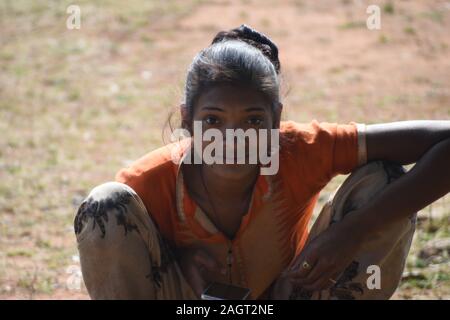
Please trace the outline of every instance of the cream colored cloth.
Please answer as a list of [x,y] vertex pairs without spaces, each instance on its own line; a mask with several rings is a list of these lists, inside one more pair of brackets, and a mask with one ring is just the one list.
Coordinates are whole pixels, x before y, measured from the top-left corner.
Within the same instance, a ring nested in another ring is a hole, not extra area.
[[[288,280],[278,281],[274,286],[272,295],[280,299],[355,299],[359,300],[378,299],[389,299],[395,291],[401,278],[416,226],[416,212],[413,215],[385,228],[365,243],[341,276],[337,278],[337,282],[332,288],[318,292],[308,292],[299,287],[294,289]],[[387,185],[404,174],[406,170],[400,165],[383,161],[374,161],[358,168],[335,191],[324,205],[310,232],[308,241],[315,238],[331,224],[338,223],[350,212],[361,207],[383,190]],[[374,279],[375,271],[380,276],[379,288],[376,288],[377,283]]]
[[[75,219],[75,230],[84,281],[91,299],[198,299],[185,279],[168,244],[161,236],[136,192],[127,185],[117,182],[107,182],[94,188],[80,206]],[[306,292],[300,288],[293,288],[289,281],[277,281],[273,287],[272,296],[281,299],[387,299],[393,294],[400,280],[415,228],[415,213],[411,218],[403,220],[394,225],[389,226],[364,246],[333,288],[319,292]],[[401,166],[385,162],[377,161],[360,167],[349,176],[323,207],[310,233],[310,240],[321,233],[332,223],[338,223],[349,212],[362,206],[392,181],[404,174],[404,170]],[[368,290],[366,283],[368,276],[367,267],[371,265],[379,265],[381,272],[381,289]]]
[[75,232],[77,237],[78,247],[83,278],[89,294],[92,299],[196,299],[195,294],[185,280],[168,244],[162,239],[159,232],[149,216],[143,203],[137,194],[127,185],[117,182],[108,182],[94,188],[79,208],[75,221]]

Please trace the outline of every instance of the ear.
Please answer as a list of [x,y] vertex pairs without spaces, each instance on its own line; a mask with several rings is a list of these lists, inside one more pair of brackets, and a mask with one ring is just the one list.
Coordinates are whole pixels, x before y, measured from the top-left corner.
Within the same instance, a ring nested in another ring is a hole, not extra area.
[[191,126],[191,121],[190,117],[189,112],[185,103],[181,103],[183,104],[180,104],[181,124],[182,128],[185,129],[186,129],[192,133]]
[[281,115],[283,107],[283,105],[281,102],[277,102],[274,108],[273,113],[273,126],[271,126],[275,129],[279,129],[280,127]]

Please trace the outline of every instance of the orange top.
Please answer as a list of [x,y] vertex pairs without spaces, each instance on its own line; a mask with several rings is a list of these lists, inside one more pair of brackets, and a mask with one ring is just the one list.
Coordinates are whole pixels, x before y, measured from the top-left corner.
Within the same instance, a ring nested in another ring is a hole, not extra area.
[[[336,174],[347,174],[365,162],[365,125],[353,122],[342,124],[313,121],[309,123],[298,123],[291,121],[281,122],[280,133],[279,170],[275,175],[260,175],[257,180],[248,213],[243,217],[239,230],[232,241],[227,239],[188,195],[179,163],[175,163],[172,159],[181,159],[190,145],[190,139],[183,140],[181,144],[173,143],[150,152],[134,162],[130,167],[122,169],[116,174],[116,181],[124,183],[133,188],[142,199],[150,215],[162,234],[175,247],[200,246],[206,250],[225,266],[229,250],[232,249],[232,262],[231,277],[233,284],[250,288],[252,298],[261,298],[272,283],[301,250],[308,236],[308,223],[321,190]],[[228,282],[228,276],[219,274],[211,276],[217,281]]]

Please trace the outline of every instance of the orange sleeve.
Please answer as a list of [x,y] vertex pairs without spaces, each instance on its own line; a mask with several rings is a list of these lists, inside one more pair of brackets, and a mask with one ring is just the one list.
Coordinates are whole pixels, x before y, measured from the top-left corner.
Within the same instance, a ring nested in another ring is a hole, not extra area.
[[172,162],[167,161],[167,153],[165,149],[161,148],[149,153],[137,160],[128,167],[120,169],[115,176],[115,181],[126,184],[132,188],[139,196],[143,202],[150,216],[161,232],[167,239],[173,239],[173,229],[172,218],[175,208],[174,194],[175,186],[175,176]]
[[326,169],[329,170],[331,176],[335,176],[337,174],[348,174],[355,168],[358,166],[358,134],[356,125],[354,123],[346,124],[329,123],[324,122],[319,123],[320,131],[326,132],[329,145],[326,145],[322,148],[323,156],[330,158],[330,167]]
[[[365,139],[365,125],[356,122],[342,123],[321,122],[313,120],[309,123],[298,123],[291,121],[286,122],[282,127],[282,131],[289,137],[289,144],[287,160],[284,165],[290,174],[288,179],[301,181],[306,183],[314,190],[320,189],[338,174],[346,174],[350,173],[357,167],[366,162]],[[292,182],[296,189],[301,188],[299,183]]]
[[146,197],[146,193],[140,178],[138,174],[128,167],[129,168],[123,168],[118,171],[115,175],[115,181],[120,182],[126,184],[132,188],[139,196],[143,202]]

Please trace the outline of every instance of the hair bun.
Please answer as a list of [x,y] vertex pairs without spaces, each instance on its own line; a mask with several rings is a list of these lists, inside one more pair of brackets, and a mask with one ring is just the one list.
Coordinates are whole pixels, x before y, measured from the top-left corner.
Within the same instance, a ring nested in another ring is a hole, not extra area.
[[211,43],[212,44],[219,42],[233,39],[237,39],[245,42],[255,47],[261,51],[271,61],[274,66],[277,73],[278,74],[280,70],[280,62],[278,56],[278,49],[276,45],[264,34],[259,32],[245,24],[242,24],[240,27],[232,29],[228,31],[220,31],[214,38]]

